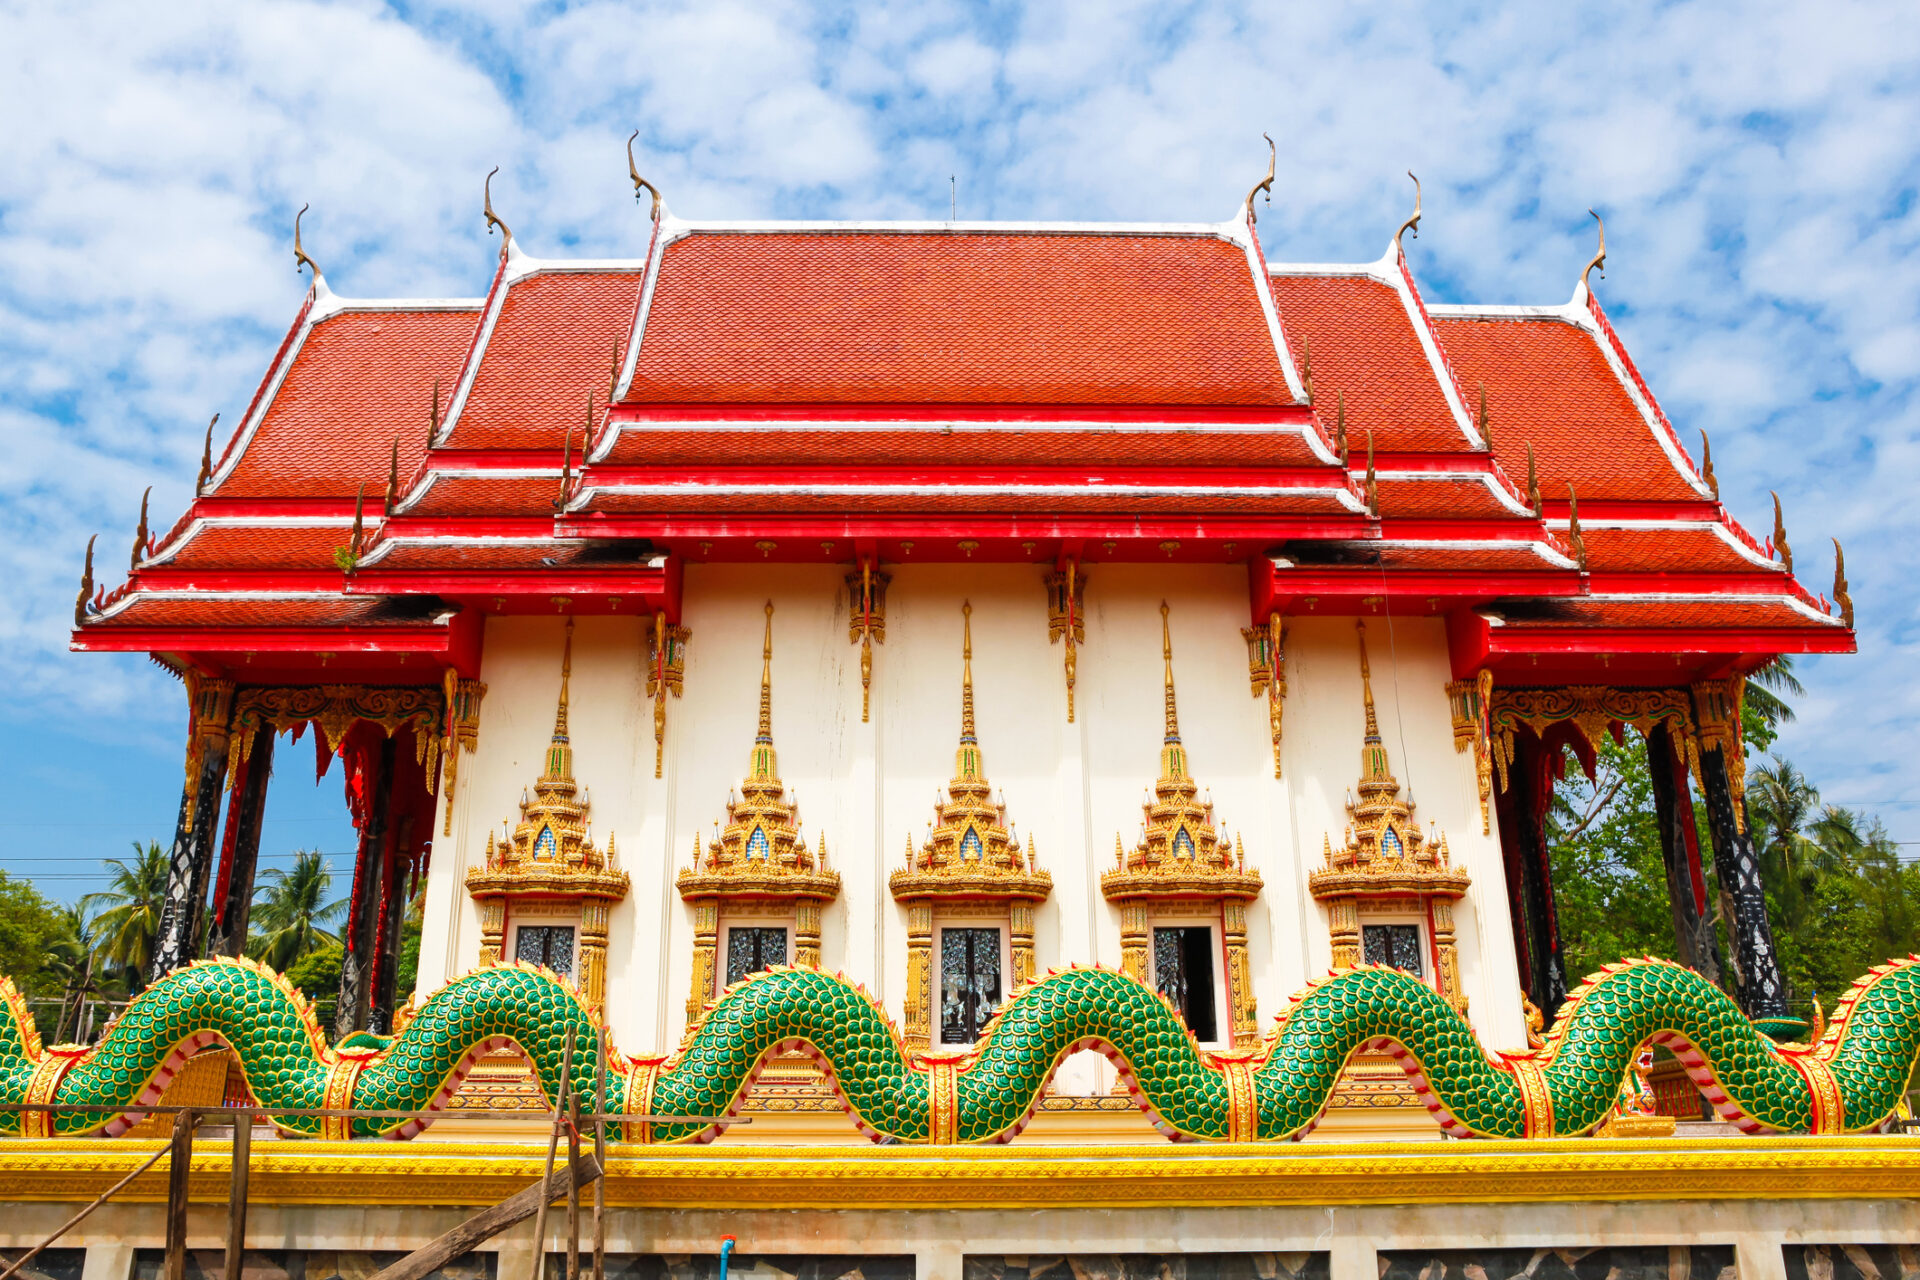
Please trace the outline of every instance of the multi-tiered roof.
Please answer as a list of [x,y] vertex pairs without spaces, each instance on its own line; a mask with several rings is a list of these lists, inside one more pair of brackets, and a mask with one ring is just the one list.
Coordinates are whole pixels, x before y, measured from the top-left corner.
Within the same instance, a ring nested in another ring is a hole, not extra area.
[[1776,653],[1851,650],[1852,630],[1720,504],[1710,466],[1697,468],[1583,280],[1562,307],[1434,306],[1423,302],[1398,237],[1375,263],[1303,266],[1267,262],[1248,205],[1224,224],[743,223],[686,221],[660,209],[642,257],[621,261],[537,260],[509,234],[485,299],[360,301],[338,298],[319,275],[251,404],[175,526],[138,548],[127,583],[92,595],[74,634],[75,648],[144,651],[265,682],[327,678],[430,683],[444,665],[471,668],[486,612],[650,612],[677,620],[680,567],[708,560],[1249,563],[1254,618],[1271,613],[1446,615],[1460,674],[1487,666],[1505,683],[1676,683],[1748,669]]

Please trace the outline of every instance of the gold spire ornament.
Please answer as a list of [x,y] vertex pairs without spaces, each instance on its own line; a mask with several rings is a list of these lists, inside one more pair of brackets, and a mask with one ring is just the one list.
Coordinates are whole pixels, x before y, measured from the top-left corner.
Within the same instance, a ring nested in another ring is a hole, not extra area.
[[1535,519],[1543,518],[1543,501],[1539,487],[1536,462],[1533,447],[1529,441],[1527,447],[1528,471],[1528,503]]
[[642,190],[650,191],[652,198],[650,220],[657,224],[661,216],[663,200],[658,188],[639,174],[634,158],[632,145],[639,132],[636,128],[627,141],[627,154],[629,161],[630,177],[634,188],[636,203],[640,198]]
[[489,833],[483,864],[467,871],[466,887],[482,913],[481,966],[506,959],[506,928],[515,923],[520,929],[561,927],[578,920],[578,969],[565,954],[548,962],[563,977],[571,979],[593,1007],[604,1006],[608,920],[612,906],[627,896],[630,877],[619,867],[612,837],[603,851],[594,845],[588,820],[589,806],[574,777],[569,721],[569,691],[574,620],[565,622],[561,679],[554,726],[541,771],[530,795],[523,790],[518,824],[502,838]]
[[483,214],[489,236],[497,228],[503,235],[502,252],[504,256],[512,239],[512,232],[506,223],[496,215],[491,203],[490,188],[491,178],[499,172],[497,164],[486,177],[483,187]]
[[1012,991],[1035,978],[1034,906],[1051,895],[1051,876],[1039,867],[1031,842],[1025,852],[1008,826],[1005,805],[994,802],[977,737],[971,662],[970,603],[963,603],[963,660],[960,737],[946,799],[936,807],[936,822],[916,856],[909,840],[906,866],[889,876],[890,892],[909,912],[908,975],[903,1036],[910,1048],[926,1048],[932,1040],[933,980],[932,945],[935,912],[944,905],[982,904],[1008,915]]
[[149,538],[148,520],[151,485],[143,493],[138,521],[132,545],[129,572],[137,571],[141,560],[145,554]]
[[1589,276],[1598,269],[1604,280],[1604,266],[1607,256],[1604,226],[1604,220],[1590,207],[1589,214],[1595,218],[1598,228],[1598,250],[1581,273],[1581,287],[1591,295]]
[[1577,494],[1573,485],[1570,481],[1568,485],[1570,507],[1568,536],[1573,549],[1579,570],[1584,573],[1588,571],[1588,554],[1578,513]]
[[1720,498],[1720,489],[1714,469],[1711,454],[1710,440],[1706,431],[1703,427],[1700,432],[1702,443],[1702,459],[1701,478],[1708,487],[1716,501]]
[[75,605],[74,620],[76,628],[86,625],[88,603],[94,592],[93,563],[93,555],[97,534],[89,538],[86,550],[81,582]]
[[1130,853],[1116,840],[1116,867],[1101,876],[1102,896],[1122,909],[1122,968],[1142,982],[1150,980],[1148,962],[1154,914],[1191,914],[1196,904],[1219,909],[1222,918],[1232,1040],[1236,1047],[1253,1043],[1258,1033],[1246,946],[1245,906],[1262,892],[1262,876],[1246,867],[1244,845],[1223,839],[1216,828],[1212,802],[1200,798],[1179,729],[1170,635],[1169,605],[1161,603],[1164,680],[1164,727],[1159,776],[1144,809],[1145,821],[1140,841]]
[[1408,170],[1406,175],[1414,182],[1416,189],[1416,205],[1412,214],[1403,222],[1394,235],[1393,244],[1396,253],[1403,253],[1402,237],[1410,233],[1418,239],[1418,227],[1422,217],[1422,189],[1418,177]]
[[1264,178],[1251,187],[1243,204],[1250,222],[1257,221],[1254,209],[1254,197],[1265,191],[1266,201],[1271,206],[1271,191],[1276,172],[1277,150],[1271,136],[1263,132],[1263,138],[1268,142],[1270,151],[1269,166]]
[[302,209],[296,214],[293,252],[296,262],[296,274],[303,268],[310,270],[316,282],[323,274],[317,264],[303,249],[301,223],[305,213],[309,208],[309,204],[303,204]]
[[219,419],[219,414],[215,413],[208,424],[203,445],[203,453],[195,487],[196,496],[203,492],[211,476],[212,470],[211,441],[214,428]]
[[1064,660],[1068,724],[1075,721],[1075,694],[1077,675],[1077,646],[1085,640],[1084,609],[1085,573],[1077,558],[1068,557],[1065,571],[1050,572],[1044,580],[1048,591],[1049,643],[1065,641]]
[[391,445],[389,473],[384,501],[383,515],[389,517],[393,516],[398,500],[398,437],[396,436]]
[[1337,392],[1337,414],[1335,440],[1339,462],[1342,469],[1349,467],[1349,447],[1346,426],[1346,414],[1344,402],[1344,389]]
[[817,858],[800,834],[796,804],[788,799],[779,775],[771,725],[771,672],[773,603],[765,604],[765,627],[757,730],[738,800],[728,797],[725,826],[708,845],[703,862],[696,839],[694,863],[679,872],[675,883],[682,898],[695,908],[695,965],[687,1011],[690,1024],[718,993],[715,983],[720,914],[723,905],[793,914],[793,963],[804,968],[819,966],[821,907],[837,898],[841,885],[839,874],[828,869],[824,836]]
[[1367,461],[1364,480],[1364,490],[1367,513],[1372,518],[1379,518],[1379,510],[1377,475],[1375,466],[1373,433],[1370,428],[1367,433]]
[[427,440],[427,446],[430,451],[436,446],[440,429],[441,407],[441,381],[437,377],[434,381],[429,416],[429,430]]
[[1484,381],[1479,384],[1479,397],[1477,427],[1484,446],[1489,453],[1493,452],[1494,446],[1492,438],[1487,403],[1487,393]]
[[[1329,909],[1333,969],[1346,969],[1361,963],[1390,963],[1427,977],[1450,1003],[1464,1012],[1467,1003],[1461,986],[1451,904],[1465,895],[1471,880],[1465,871],[1452,868],[1445,838],[1429,839],[1416,824],[1412,800],[1402,800],[1379,725],[1371,685],[1364,620],[1356,620],[1365,719],[1357,800],[1350,795],[1346,806],[1349,819],[1344,847],[1336,850],[1326,838],[1323,843],[1324,868],[1309,875],[1309,892]],[[1370,928],[1365,919],[1369,915],[1394,918]],[[1403,921],[1411,913],[1416,923]]]

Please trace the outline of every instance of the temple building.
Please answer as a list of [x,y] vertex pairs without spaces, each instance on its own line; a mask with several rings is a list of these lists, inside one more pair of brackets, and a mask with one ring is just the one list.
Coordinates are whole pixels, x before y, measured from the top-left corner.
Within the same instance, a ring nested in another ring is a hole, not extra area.
[[[360,300],[338,296],[301,247],[312,285],[230,436],[209,435],[193,502],[166,528],[139,527],[125,572],[89,551],[72,648],[147,654],[182,680],[193,717],[155,978],[202,956],[240,956],[275,762],[301,733],[342,765],[359,841],[332,1037],[397,1035],[448,986],[525,960],[571,986],[620,1054],[626,1113],[710,1115],[668,1085],[677,1049],[740,1021],[768,971],[866,994],[930,1093],[930,1126],[871,1104],[819,1033],[787,1031],[725,1105],[737,1131],[626,1124],[607,1186],[617,1254],[707,1256],[730,1231],[746,1255],[865,1257],[864,1274],[1021,1280],[1080,1255],[1198,1255],[1180,1275],[1381,1277],[1425,1248],[1635,1248],[1656,1259],[1630,1274],[1785,1275],[1780,1249],[1920,1241],[1920,1219],[1801,1198],[1920,1186],[1919,1165],[1858,1164],[1851,1138],[1780,1144],[1776,1174],[1744,1181],[1735,1129],[1699,1122],[1711,1054],[1672,1044],[1682,1139],[1634,1147],[1625,1103],[1589,1138],[1526,1049],[1555,1054],[1570,990],[1545,831],[1557,779],[1612,734],[1645,751],[1656,782],[1678,962],[1731,993],[1726,1009],[1789,1040],[1795,1034],[1743,806],[1743,682],[1776,656],[1855,649],[1842,566],[1830,600],[1801,584],[1778,505],[1763,537],[1722,504],[1709,452],[1670,423],[1594,292],[1598,254],[1561,305],[1442,305],[1424,300],[1405,250],[1417,213],[1370,263],[1299,264],[1302,246],[1262,244],[1254,196],[1220,224],[685,221],[654,195],[622,260],[536,258],[488,204],[500,259],[484,298]],[[1422,986],[1422,1018],[1457,1018],[1495,1063],[1509,1050],[1530,1138],[1561,1162],[1495,1168],[1472,1109],[1422,1092],[1440,1070],[1383,1028],[1331,1069],[1308,1142],[1201,1165],[1160,1136],[1209,1137],[1105,1031],[1065,1032],[1045,1088],[971,1129],[968,1072],[1056,972],[1112,971],[1180,1021],[1234,1109],[1218,1138],[1279,1136],[1253,1077],[1273,1027],[1328,975],[1377,975],[1382,966]],[[306,1229],[344,1241],[350,1205],[490,1204],[535,1175],[544,1121],[440,1123],[411,1144],[416,1180],[333,1145],[338,1175],[255,1211],[288,1249]],[[544,1106],[536,1051],[501,1039],[449,1077],[437,1107]],[[401,920],[416,884],[425,907],[416,989],[396,984]],[[406,1252],[462,1215],[438,1208],[354,1246]],[[1691,1200],[1627,1230],[1580,1201]],[[488,1255],[499,1274],[529,1265],[532,1237]],[[1722,1116],[1781,1129],[1735,1088]],[[977,1134],[1013,1147],[932,1154]]]

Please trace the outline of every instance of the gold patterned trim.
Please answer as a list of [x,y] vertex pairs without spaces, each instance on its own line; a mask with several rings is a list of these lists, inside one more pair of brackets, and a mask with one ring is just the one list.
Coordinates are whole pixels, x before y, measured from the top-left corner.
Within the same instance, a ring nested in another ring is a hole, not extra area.
[[[361,1057],[344,1057],[330,1065],[324,1088],[324,1107],[332,1111],[351,1107],[358,1076],[367,1060]],[[322,1138],[341,1142],[352,1138],[352,1120],[344,1117],[324,1117],[322,1121]]]
[[[1136,1207],[1863,1199],[1891,1201],[1920,1199],[1920,1146],[1905,1138],[1865,1136],[1783,1138],[1674,1138],[1659,1143],[1593,1138],[1458,1143],[1392,1142],[1185,1148],[1164,1145],[840,1148],[751,1146],[728,1139],[709,1147],[613,1145],[608,1163],[607,1204],[624,1209],[951,1209],[959,1189],[969,1210]],[[528,1143],[384,1143],[308,1141],[279,1145],[269,1159],[257,1154],[249,1192],[255,1205],[432,1206],[494,1204],[540,1178],[544,1151]],[[0,1202],[85,1203],[128,1174],[162,1143],[72,1138],[0,1142]],[[230,1159],[225,1143],[196,1142],[188,1191],[194,1205],[225,1206],[229,1197]],[[168,1172],[162,1166],[138,1177],[113,1203],[160,1204],[167,1199]]]
[[1529,1140],[1552,1137],[1555,1131],[1555,1118],[1552,1100],[1545,1076],[1545,1069],[1541,1062],[1532,1057],[1512,1056],[1504,1059],[1512,1072],[1522,1100],[1525,1119],[1525,1137]]
[[[633,1115],[645,1115],[650,1113],[654,1090],[661,1064],[656,1061],[634,1064],[628,1077],[624,1105],[625,1113]],[[642,1121],[623,1124],[623,1134],[628,1141],[651,1146],[654,1138],[652,1123]]]
[[930,1124],[929,1143],[939,1146],[955,1146],[958,1142],[958,1098],[957,1071],[967,1055],[929,1056],[922,1059],[930,1069]]
[[1253,1063],[1249,1058],[1221,1059],[1222,1067],[1229,1097],[1229,1141],[1236,1143],[1254,1142],[1258,1137],[1258,1101],[1253,1076]]
[[1698,775],[1698,752],[1704,737],[1696,739],[1693,711],[1687,690],[1618,688],[1606,686],[1567,686],[1555,688],[1502,688],[1491,692],[1489,723],[1500,791],[1507,790],[1509,768],[1514,760],[1516,732],[1523,727],[1540,736],[1555,723],[1570,722],[1592,748],[1598,748],[1615,723],[1632,725],[1644,733],[1665,722],[1673,732],[1677,744],[1682,744],[1691,767]]
[[389,738],[408,725],[415,730],[416,761],[423,764],[425,784],[430,790],[436,782],[445,716],[445,697],[441,689],[426,687],[394,687],[351,685],[241,688],[233,697],[232,733],[226,740],[230,779],[236,775],[235,766],[250,754],[255,729],[266,726],[282,732],[311,721],[330,750],[337,750],[357,720],[378,724]]
[[[64,1077],[81,1055],[72,1053],[52,1053],[47,1055],[35,1066],[23,1099],[26,1103],[42,1105],[52,1103]],[[30,1111],[22,1113],[22,1136],[29,1138],[49,1138],[54,1136],[55,1113]]]
[[1841,1134],[1847,1132],[1844,1097],[1831,1067],[1827,1062],[1811,1053],[1788,1052],[1781,1055],[1799,1072],[1808,1085],[1811,1107],[1809,1132],[1816,1134]]

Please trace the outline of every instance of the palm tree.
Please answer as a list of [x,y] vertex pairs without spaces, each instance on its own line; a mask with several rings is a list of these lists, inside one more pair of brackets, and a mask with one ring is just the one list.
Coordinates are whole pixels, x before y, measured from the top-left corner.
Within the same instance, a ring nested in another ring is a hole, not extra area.
[[346,899],[326,902],[332,879],[330,865],[318,850],[298,851],[291,869],[272,868],[259,892],[264,895],[252,914],[259,927],[250,940],[248,950],[252,956],[282,973],[320,944],[338,944],[338,938],[324,927],[334,925],[348,908]]
[[1745,705],[1770,733],[1795,719],[1795,713],[1783,695],[1804,696],[1805,688],[1792,672],[1793,662],[1789,655],[1780,655],[1751,674],[1745,690]]
[[140,990],[158,938],[171,860],[158,842],[132,842],[137,858],[130,864],[121,860],[104,860],[111,873],[109,889],[81,897],[77,908],[89,916],[99,956],[122,971],[132,992]]

